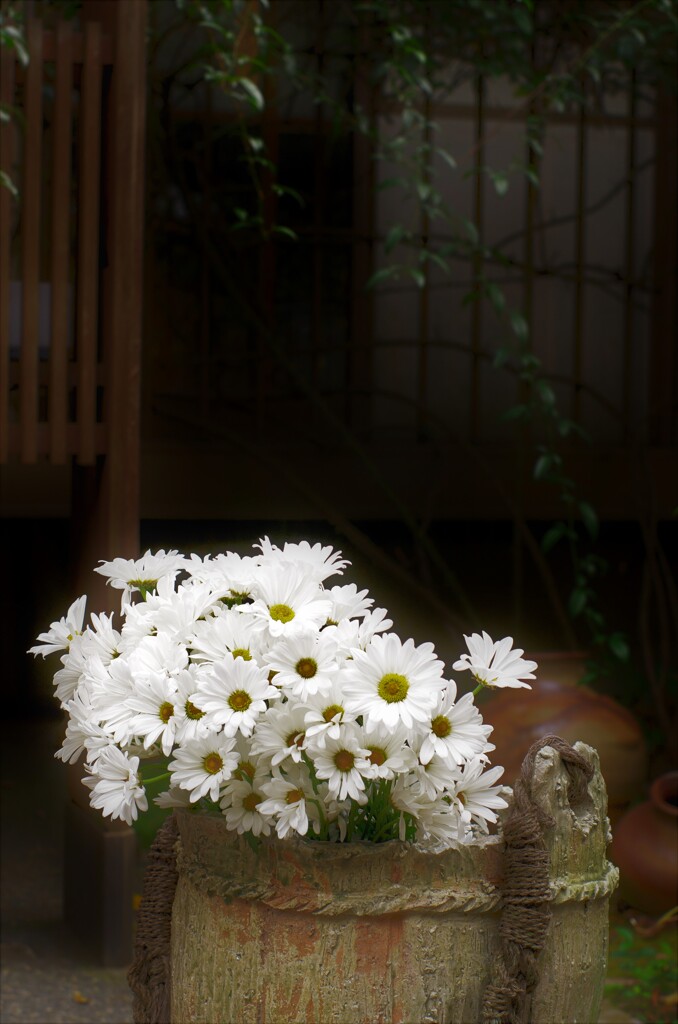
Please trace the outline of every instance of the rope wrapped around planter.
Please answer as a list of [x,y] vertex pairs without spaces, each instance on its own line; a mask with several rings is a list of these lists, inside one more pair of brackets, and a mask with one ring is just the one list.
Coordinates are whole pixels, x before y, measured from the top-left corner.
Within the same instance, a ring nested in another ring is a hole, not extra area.
[[588,761],[558,736],[548,735],[533,744],[524,759],[520,777],[515,781],[513,802],[503,823],[505,876],[501,902],[500,949],[492,970],[493,980],[486,990],[483,1002],[481,1024],[525,1024],[526,999],[538,983],[538,958],[544,946],[551,917],[549,875],[549,859],[543,832],[554,825],[553,819],[543,813],[534,801],[531,788],[535,758],[542,748],[549,746],[558,752],[570,776],[569,801],[573,808],[584,798],[594,771]]
[[133,1005],[133,1017],[135,1024],[171,1024],[171,987],[170,958],[172,909],[177,882],[176,857],[175,846],[179,829],[173,814],[164,822],[151,846],[144,878],[142,897],[138,914],[133,961],[127,973],[128,982],[134,994]]

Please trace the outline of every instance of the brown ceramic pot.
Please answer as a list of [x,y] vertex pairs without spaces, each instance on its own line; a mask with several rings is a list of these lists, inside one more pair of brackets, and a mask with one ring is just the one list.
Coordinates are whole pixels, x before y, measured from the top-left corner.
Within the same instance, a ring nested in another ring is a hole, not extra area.
[[650,788],[650,798],[627,812],[616,825],[610,856],[620,869],[620,896],[640,911],[653,915],[665,913],[678,903],[678,770],[658,777]]
[[523,759],[531,744],[546,734],[553,733],[571,743],[580,740],[596,748],[600,756],[601,770],[607,787],[610,819],[614,823],[634,800],[643,795],[647,778],[647,748],[641,728],[630,712],[613,699],[575,683],[583,675],[586,655],[580,652],[557,655],[529,654],[538,663],[537,676],[530,689],[507,689],[494,692],[479,705],[485,721],[495,728],[490,740],[497,745],[491,756],[494,763],[505,767],[504,782],[510,786],[519,774]]

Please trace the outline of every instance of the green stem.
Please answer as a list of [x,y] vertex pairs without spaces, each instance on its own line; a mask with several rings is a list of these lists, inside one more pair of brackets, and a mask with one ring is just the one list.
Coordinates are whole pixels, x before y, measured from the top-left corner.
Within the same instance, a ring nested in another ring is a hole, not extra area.
[[145,786],[163,780],[170,778],[171,774],[170,772],[166,772],[154,777],[146,779],[142,777],[142,781]]
[[485,688],[486,688],[486,684],[485,683],[481,681],[475,688],[472,692],[472,694],[474,697],[479,693]]

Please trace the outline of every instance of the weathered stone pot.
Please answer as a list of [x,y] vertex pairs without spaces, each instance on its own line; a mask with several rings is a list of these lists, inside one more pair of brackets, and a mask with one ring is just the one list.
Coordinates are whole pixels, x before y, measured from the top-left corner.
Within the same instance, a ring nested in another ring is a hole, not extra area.
[[[481,1020],[481,1004],[499,952],[500,901],[504,870],[502,837],[488,837],[477,846],[433,852],[398,842],[379,844],[322,844],[300,840],[265,840],[256,854],[245,841],[229,832],[222,820],[179,811],[177,855],[178,882],[172,911],[171,968],[171,1019],[174,1024],[291,1024],[298,1021],[308,1024],[464,1024]],[[591,760],[596,769],[585,799],[572,809],[568,801],[569,775],[555,750],[547,746],[536,755],[532,786],[533,801],[555,821],[545,836],[550,859],[550,924],[538,967],[540,979],[531,997],[529,1020],[539,1024],[597,1022],[606,968],[609,893],[616,883],[616,869],[605,859],[608,836],[605,789],[595,751],[579,743],[575,748]]]

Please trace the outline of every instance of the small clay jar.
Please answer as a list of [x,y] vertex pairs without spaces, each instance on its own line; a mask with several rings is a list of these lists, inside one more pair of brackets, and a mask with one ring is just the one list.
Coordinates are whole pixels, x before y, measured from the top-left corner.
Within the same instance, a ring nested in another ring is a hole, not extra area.
[[505,771],[502,781],[509,786],[518,777],[524,756],[532,743],[548,733],[558,735],[570,743],[581,740],[597,749],[608,795],[608,813],[613,826],[633,801],[643,796],[647,778],[647,748],[641,728],[632,714],[615,700],[576,683],[584,673],[586,656],[582,651],[564,654],[530,654],[538,664],[536,680],[531,683],[531,689],[509,689],[494,691],[478,703],[485,722],[495,727],[490,740],[497,745],[491,756],[493,764],[504,765]]
[[650,798],[627,812],[616,825],[609,857],[620,869],[619,895],[639,911],[652,915],[660,915],[678,904],[678,770],[657,777],[650,788]]

